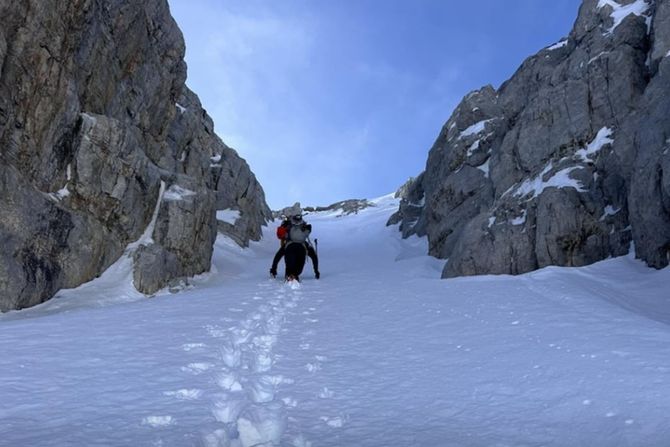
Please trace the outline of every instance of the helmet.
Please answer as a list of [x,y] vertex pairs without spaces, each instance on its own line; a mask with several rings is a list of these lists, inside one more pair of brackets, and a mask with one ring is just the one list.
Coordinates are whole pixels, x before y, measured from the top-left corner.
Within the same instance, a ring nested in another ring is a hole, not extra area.
[[303,222],[301,214],[297,214],[292,216],[291,217],[291,222],[295,224],[299,224]]

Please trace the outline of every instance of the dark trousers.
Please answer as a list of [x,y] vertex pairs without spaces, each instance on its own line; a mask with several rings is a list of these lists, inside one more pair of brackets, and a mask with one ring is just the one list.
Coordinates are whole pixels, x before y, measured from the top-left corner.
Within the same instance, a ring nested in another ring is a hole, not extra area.
[[[318,272],[318,257],[313,247],[309,244],[305,244],[307,247],[307,254],[310,258],[312,262],[314,271],[315,273]],[[285,245],[282,245],[276,253],[273,260],[271,270],[276,271],[281,258],[285,256]],[[293,245],[303,245],[301,244],[290,244]],[[304,259],[303,261],[303,269],[304,267]]]
[[284,253],[285,261],[285,274],[287,278],[298,278],[303,270],[306,258],[306,249],[305,245],[298,243],[290,243],[284,248],[285,254]]

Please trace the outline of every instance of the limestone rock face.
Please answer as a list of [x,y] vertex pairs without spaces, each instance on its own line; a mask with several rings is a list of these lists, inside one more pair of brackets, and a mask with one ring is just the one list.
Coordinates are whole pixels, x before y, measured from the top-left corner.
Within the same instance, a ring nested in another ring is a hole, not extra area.
[[0,311],[29,307],[51,298],[59,289],[73,287],[95,278],[120,257],[130,243],[139,239],[153,221],[153,232],[132,255],[135,260],[135,286],[144,293],[152,293],[176,279],[208,271],[217,230],[216,209],[234,209],[240,212],[240,223],[231,230],[242,244],[261,237],[261,227],[271,217],[262,190],[246,163],[215,135],[212,122],[195,95],[185,86],[184,39],[171,16],[166,0],[74,0],[66,2],[51,0],[27,0],[19,2],[0,0],[0,208],[0,237],[3,249],[0,253]]
[[406,188],[399,210],[389,223],[399,223],[404,236],[427,235],[431,254],[448,260],[443,277],[494,273],[517,274],[550,265],[579,266],[627,253],[633,241],[637,256],[658,269],[669,264],[670,249],[670,56],[670,2],[666,0],[639,0],[635,9],[628,0],[583,0],[574,28],[569,36],[526,60],[514,75],[498,89],[488,86],[465,97],[446,123],[429,154],[425,171]]

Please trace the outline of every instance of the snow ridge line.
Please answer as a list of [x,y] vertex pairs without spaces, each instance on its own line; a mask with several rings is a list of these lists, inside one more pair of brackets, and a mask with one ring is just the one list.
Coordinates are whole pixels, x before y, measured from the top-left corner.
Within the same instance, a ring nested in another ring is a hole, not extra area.
[[221,392],[215,394],[212,398],[211,412],[222,427],[205,436],[202,443],[208,447],[224,447],[232,446],[249,447],[261,445],[278,445],[287,425],[285,402],[295,402],[289,398],[281,400],[276,397],[278,387],[283,384],[292,384],[294,380],[278,375],[273,375],[271,371],[276,359],[272,349],[277,342],[288,310],[295,307],[302,298],[299,289],[286,296],[286,287],[282,286],[270,299],[260,296],[252,297],[261,304],[237,324],[227,329],[207,327],[211,337],[221,338],[219,359],[213,378]]

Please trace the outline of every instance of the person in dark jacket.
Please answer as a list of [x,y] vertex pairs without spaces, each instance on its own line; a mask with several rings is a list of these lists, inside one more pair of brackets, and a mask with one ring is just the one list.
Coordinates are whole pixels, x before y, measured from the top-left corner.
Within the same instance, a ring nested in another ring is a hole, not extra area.
[[314,272],[316,279],[320,279],[320,273],[318,267],[318,257],[314,249],[308,239],[312,227],[303,220],[301,215],[298,214],[284,219],[277,231],[277,235],[281,240],[279,249],[275,255],[273,261],[270,271],[271,276],[276,278],[278,265],[282,257],[285,257],[286,269],[285,275],[287,280],[294,279],[298,279],[304,267],[305,259],[305,255],[309,256],[312,261]]

